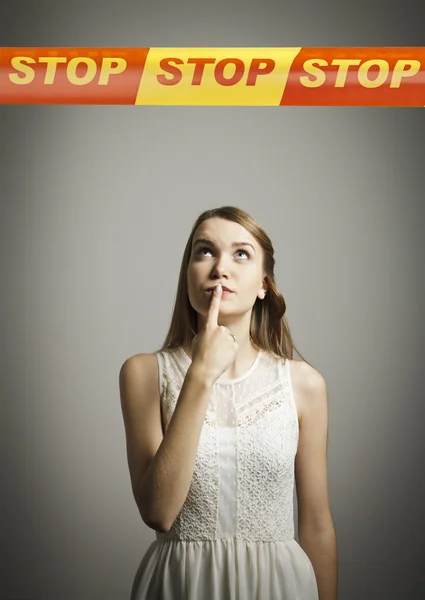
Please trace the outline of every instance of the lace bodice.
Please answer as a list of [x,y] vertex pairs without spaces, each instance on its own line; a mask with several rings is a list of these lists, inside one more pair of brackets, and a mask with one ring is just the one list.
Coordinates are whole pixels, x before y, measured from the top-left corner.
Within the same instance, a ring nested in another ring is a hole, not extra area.
[[[254,541],[283,541],[294,538],[293,504],[294,484],[294,461],[297,449],[299,431],[290,373],[289,362],[262,350],[247,373],[236,379],[215,381],[200,437],[192,480],[185,502],[170,530],[166,533],[156,532],[157,539],[210,540],[221,538],[237,538]],[[191,361],[182,348],[158,352],[161,407],[165,429],[170,422],[186,373]]]

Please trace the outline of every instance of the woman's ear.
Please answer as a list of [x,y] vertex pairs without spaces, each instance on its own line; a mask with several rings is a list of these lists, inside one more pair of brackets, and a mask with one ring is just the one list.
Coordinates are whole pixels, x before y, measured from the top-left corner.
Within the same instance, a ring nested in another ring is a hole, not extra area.
[[260,299],[264,299],[265,296],[267,292],[268,286],[266,280],[264,280],[263,285],[264,287],[259,291],[258,296]]

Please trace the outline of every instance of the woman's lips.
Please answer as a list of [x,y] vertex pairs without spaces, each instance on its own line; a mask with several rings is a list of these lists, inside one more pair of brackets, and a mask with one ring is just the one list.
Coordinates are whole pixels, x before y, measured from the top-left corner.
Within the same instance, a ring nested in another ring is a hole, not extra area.
[[[231,291],[223,289],[222,292],[222,296],[231,294],[234,292],[232,291]],[[206,290],[206,293],[211,294],[209,295],[213,294],[214,290],[214,289],[210,290]]]

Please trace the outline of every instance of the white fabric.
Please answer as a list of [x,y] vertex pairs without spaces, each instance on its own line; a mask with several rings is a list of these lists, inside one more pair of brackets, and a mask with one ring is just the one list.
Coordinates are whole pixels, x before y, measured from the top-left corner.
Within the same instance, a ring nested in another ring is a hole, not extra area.
[[[254,363],[243,376],[230,380],[219,379],[214,385],[200,437],[192,481],[185,503],[169,531],[165,533],[156,532],[156,539],[149,547],[139,566],[133,584],[130,600],[319,600],[316,579],[311,562],[294,537],[293,499],[294,491],[294,464],[299,434],[297,413],[293,393],[289,362],[261,350]],[[161,407],[165,428],[169,425],[190,359],[181,347],[158,354]]]

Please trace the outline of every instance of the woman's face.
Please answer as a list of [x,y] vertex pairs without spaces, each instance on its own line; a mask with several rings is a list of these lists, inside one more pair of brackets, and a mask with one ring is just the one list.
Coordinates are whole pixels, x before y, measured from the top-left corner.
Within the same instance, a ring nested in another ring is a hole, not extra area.
[[187,271],[188,291],[189,299],[192,306],[199,314],[206,317],[211,299],[211,292],[206,291],[219,282],[224,286],[230,289],[232,293],[223,292],[220,304],[220,315],[236,317],[241,316],[251,310],[257,297],[263,298],[267,285],[263,280],[263,250],[253,236],[243,227],[237,223],[220,218],[212,218],[205,221],[196,229],[193,239],[191,255]]

